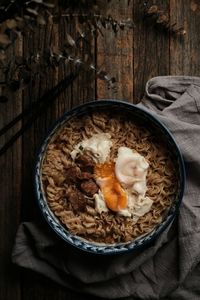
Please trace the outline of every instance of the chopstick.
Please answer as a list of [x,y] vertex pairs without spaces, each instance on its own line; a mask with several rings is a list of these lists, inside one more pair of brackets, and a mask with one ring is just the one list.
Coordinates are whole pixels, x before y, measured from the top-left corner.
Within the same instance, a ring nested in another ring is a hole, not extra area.
[[42,113],[46,111],[46,110],[53,102],[59,95],[62,92],[76,79],[80,72],[80,70],[81,69],[77,70],[73,73],[71,73],[62,80],[52,89],[46,92],[38,101],[31,105],[10,122],[6,125],[0,130],[0,137],[4,134],[9,130],[16,124],[21,120],[32,112],[33,112],[32,116],[30,118],[22,127],[22,128],[17,131],[0,149],[0,156],[4,154],[13,143],[25,132]]
[[[65,90],[76,78],[79,74],[82,69],[81,65],[78,66],[75,71],[70,74],[61,81],[59,82],[57,86],[47,92],[37,101],[33,103],[26,109],[1,129],[0,130],[0,137],[3,135],[25,117],[32,113],[33,111],[33,113],[29,120],[23,125],[21,129],[16,132],[0,149],[0,156],[4,154],[11,145],[26,131],[41,114],[45,111],[61,92]],[[75,41],[76,46],[82,39],[85,44],[87,47],[87,40],[84,38],[91,32],[89,31],[85,33],[82,33]]]

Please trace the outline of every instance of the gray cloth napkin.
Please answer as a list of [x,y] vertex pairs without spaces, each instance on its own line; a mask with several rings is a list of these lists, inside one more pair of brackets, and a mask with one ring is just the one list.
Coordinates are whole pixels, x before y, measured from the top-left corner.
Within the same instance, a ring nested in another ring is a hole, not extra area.
[[152,244],[146,249],[115,256],[101,256],[88,254],[66,244],[52,233],[43,221],[22,223],[18,230],[12,256],[12,261],[19,266],[33,270],[46,276],[65,287],[81,292],[109,299],[125,298],[130,299],[179,299],[190,300],[200,299],[200,188],[200,78],[196,77],[176,76],[154,77],[147,82],[145,96],[139,106],[149,110],[161,120],[170,129],[179,145],[185,160],[187,176],[187,184],[179,215],[170,227]]

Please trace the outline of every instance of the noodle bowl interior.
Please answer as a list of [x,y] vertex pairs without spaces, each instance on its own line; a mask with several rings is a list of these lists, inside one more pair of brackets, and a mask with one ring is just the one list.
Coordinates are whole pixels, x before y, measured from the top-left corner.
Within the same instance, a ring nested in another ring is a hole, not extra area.
[[42,182],[49,208],[70,233],[91,242],[107,244],[126,243],[151,231],[157,224],[161,223],[163,217],[167,212],[176,195],[177,189],[177,175],[171,152],[163,138],[152,128],[137,120],[127,113],[116,111],[110,113],[102,111],[76,117],[67,121],[51,140],[47,147],[42,166]]

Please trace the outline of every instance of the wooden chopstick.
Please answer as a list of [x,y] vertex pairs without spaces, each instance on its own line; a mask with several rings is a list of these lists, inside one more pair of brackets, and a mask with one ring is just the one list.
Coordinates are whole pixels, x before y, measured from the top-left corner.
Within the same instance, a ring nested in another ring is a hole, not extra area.
[[0,156],[4,154],[11,145],[25,132],[42,113],[46,111],[46,110],[50,105],[59,95],[62,92],[76,79],[80,72],[79,71],[81,70],[78,70],[73,73],[71,73],[62,80],[52,89],[46,92],[39,100],[29,107],[23,112],[21,113],[9,123],[0,130],[0,136],[1,136],[9,130],[23,118],[29,114],[33,112],[32,116],[30,118],[22,127],[22,128],[17,131],[0,149]]

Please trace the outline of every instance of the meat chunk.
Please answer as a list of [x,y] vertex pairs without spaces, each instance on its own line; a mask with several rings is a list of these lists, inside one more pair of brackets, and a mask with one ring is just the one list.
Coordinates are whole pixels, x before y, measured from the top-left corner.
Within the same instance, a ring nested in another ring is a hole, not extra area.
[[93,178],[93,174],[88,172],[82,172],[80,168],[77,166],[72,166],[66,170],[65,173],[66,178],[67,176],[68,181],[75,183],[80,180],[84,180],[91,179]]
[[77,182],[77,178],[80,178],[81,176],[81,171],[79,167],[75,166],[73,166],[69,167],[65,172],[65,175],[67,179],[67,181],[69,181],[75,183]]
[[86,199],[84,195],[75,187],[71,187],[66,193],[68,200],[71,204],[74,211],[77,212],[84,211],[86,208]]
[[84,180],[88,180],[93,178],[94,176],[94,175],[88,172],[82,172],[81,174],[81,178],[79,179]]
[[85,151],[77,157],[75,161],[79,165],[81,169],[84,168],[91,168],[93,172],[94,165],[94,161],[92,155],[89,151]]
[[84,209],[86,205],[86,199],[84,195],[91,197],[96,193],[97,193],[99,188],[93,179],[94,177],[93,170],[94,172],[94,164],[95,164],[93,160],[92,155],[89,151],[85,151],[77,157],[75,161],[77,165],[71,165],[70,167],[66,168],[65,172],[66,180],[71,187],[70,188],[67,192],[67,196],[71,204],[74,211],[80,211]]
[[92,196],[96,193],[97,193],[99,188],[97,184],[91,179],[88,179],[90,180],[83,181],[80,186],[82,191],[88,196]]

